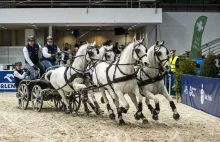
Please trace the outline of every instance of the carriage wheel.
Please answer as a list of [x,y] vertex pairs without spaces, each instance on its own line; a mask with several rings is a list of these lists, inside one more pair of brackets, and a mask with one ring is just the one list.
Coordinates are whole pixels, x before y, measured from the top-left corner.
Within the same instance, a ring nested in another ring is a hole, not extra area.
[[72,93],[72,96],[69,101],[70,105],[70,111],[73,112],[73,111],[77,112],[79,110],[81,103],[81,97],[80,93],[76,92],[78,93],[74,92],[76,93]]
[[64,105],[62,100],[54,100],[54,104],[56,109],[59,110],[57,109],[62,109]]
[[25,84],[21,84],[19,87],[18,91],[18,95],[19,107],[20,107],[24,110],[27,109],[29,102],[29,93],[28,86]]
[[39,85],[35,85],[32,90],[31,97],[33,110],[40,112],[42,108],[43,104],[43,99],[42,90],[40,86]]

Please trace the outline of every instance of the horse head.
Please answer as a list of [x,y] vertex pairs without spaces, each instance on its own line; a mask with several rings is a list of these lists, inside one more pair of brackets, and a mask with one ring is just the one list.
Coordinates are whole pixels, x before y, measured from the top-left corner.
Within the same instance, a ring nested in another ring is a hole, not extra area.
[[[147,49],[144,45],[143,43],[144,39],[144,38],[140,40],[136,40],[136,38],[134,38],[133,45],[134,45],[133,48],[133,53],[132,51],[133,56],[136,60],[141,61],[144,65],[148,65],[148,61],[149,63],[147,56]],[[130,46],[133,44],[128,45]]]
[[164,42],[165,41],[158,42],[160,41],[156,41],[155,45],[153,45],[149,50],[149,54],[147,55],[149,55],[148,59],[152,61],[154,60],[155,61],[166,70],[169,69],[170,65],[169,61],[168,60],[169,50],[165,47]]
[[99,52],[98,48],[95,46],[96,44],[95,40],[92,44],[87,44],[87,50],[86,48],[87,53],[86,56],[86,60],[89,62],[94,60],[98,60],[98,56]]

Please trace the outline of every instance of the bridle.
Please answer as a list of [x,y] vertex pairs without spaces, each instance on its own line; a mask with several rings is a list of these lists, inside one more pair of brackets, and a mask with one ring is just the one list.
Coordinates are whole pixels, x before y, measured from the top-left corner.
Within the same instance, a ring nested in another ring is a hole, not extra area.
[[160,59],[160,57],[162,54],[160,51],[160,50],[162,46],[166,49],[167,54],[168,56],[169,52],[167,48],[163,45],[159,45],[159,47],[160,48],[156,49],[156,44],[154,47],[154,57],[156,62],[156,58],[158,60],[160,65],[163,66],[168,62],[168,58],[164,59]]
[[141,45],[142,45],[145,47],[146,51],[146,53],[147,53],[147,49],[144,45],[143,42],[136,41],[139,43],[135,45],[135,42],[134,45],[132,53],[132,57],[133,56],[135,52],[136,54],[136,55],[140,61],[141,61],[143,57],[147,56],[147,54],[143,54],[145,55],[139,56],[140,49],[137,48]]

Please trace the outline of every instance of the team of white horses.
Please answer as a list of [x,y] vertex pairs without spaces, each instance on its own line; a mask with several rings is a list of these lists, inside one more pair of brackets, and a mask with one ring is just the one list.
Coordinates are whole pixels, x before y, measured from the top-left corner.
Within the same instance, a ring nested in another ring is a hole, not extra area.
[[[159,101],[155,94],[161,94],[165,96],[169,102],[173,112],[173,119],[178,120],[180,116],[177,111],[176,107],[171,97],[168,93],[160,73],[160,66],[165,70],[169,68],[168,55],[168,51],[163,42],[156,42],[153,46],[148,49],[143,45],[143,40],[136,40],[134,37],[134,41],[125,47],[118,58],[113,51],[113,46],[108,46],[104,45],[99,49],[95,48],[95,42],[92,44],[86,44],[81,46],[78,51],[72,66],[66,67],[61,67],[50,71],[45,75],[45,79],[49,81],[55,89],[57,89],[62,98],[63,101],[66,106],[66,113],[70,113],[68,100],[66,98],[67,95],[75,91],[86,92],[82,91],[94,83],[101,92],[107,107],[110,119],[115,119],[115,115],[107,97],[105,92],[106,90],[113,100],[117,111],[119,124],[125,124],[125,123],[122,117],[122,113],[127,113],[130,106],[124,95],[128,94],[135,106],[137,110],[134,116],[136,120],[142,119],[143,123],[147,123],[148,121],[142,112],[143,99],[151,112],[154,120],[158,120],[158,115],[160,111]],[[86,101],[92,108],[97,114],[101,114],[103,112],[100,108],[96,100],[95,95],[92,90],[88,90],[88,96],[83,93]],[[151,106],[149,99],[155,100],[155,108]],[[88,72],[92,77],[89,79],[85,77]],[[135,63],[137,60],[140,64],[136,67]],[[85,112],[89,112],[87,107]],[[75,117],[76,112],[72,112]],[[121,105],[119,102],[119,98],[122,103]]]

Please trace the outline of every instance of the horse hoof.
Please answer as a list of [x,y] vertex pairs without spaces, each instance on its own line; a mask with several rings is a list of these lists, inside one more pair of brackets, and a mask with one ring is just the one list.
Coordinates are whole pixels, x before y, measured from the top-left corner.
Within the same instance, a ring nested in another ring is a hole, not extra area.
[[74,111],[72,113],[73,118],[74,117],[78,116],[78,113]]
[[158,120],[158,115],[154,115],[152,116],[153,120]]
[[101,97],[101,103],[104,104],[105,102],[103,97]]
[[121,107],[121,109],[123,113],[127,113],[128,110],[123,107]]
[[100,115],[104,113],[104,111],[103,110],[99,108],[98,111],[99,116]]
[[125,125],[126,124],[124,120],[122,119],[119,120],[119,125]]
[[66,114],[70,114],[70,110],[66,110],[65,112]]
[[85,109],[85,112],[88,114],[92,112],[93,111],[88,110],[90,109]]
[[143,124],[146,124],[150,122],[145,118],[144,120],[143,118]]
[[156,115],[158,115],[160,113],[155,110],[157,109],[153,109],[153,113],[151,114]]
[[175,120],[179,120],[180,116],[178,113],[174,113],[173,116],[173,117]]
[[136,120],[140,120],[141,116],[136,113],[134,116]]
[[111,120],[115,120],[115,116],[116,117],[114,113],[111,113],[109,116],[109,117]]

